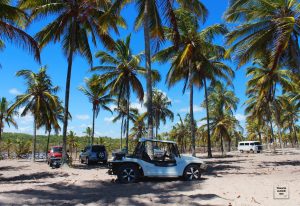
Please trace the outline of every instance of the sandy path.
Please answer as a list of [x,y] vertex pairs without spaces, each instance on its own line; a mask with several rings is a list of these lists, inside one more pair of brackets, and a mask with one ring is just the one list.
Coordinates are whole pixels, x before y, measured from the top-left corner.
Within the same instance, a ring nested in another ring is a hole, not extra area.
[[[10,160],[0,161],[0,205],[121,205],[160,205],[164,204],[173,205],[208,205],[215,206],[220,205],[225,206],[229,205],[246,206],[250,205],[283,206],[300,206],[300,150],[289,150],[287,155],[272,155],[268,153],[260,154],[249,154],[229,153],[230,157],[222,158],[216,158],[207,160],[209,166],[201,181],[197,182],[185,182],[178,179],[147,179],[135,184],[124,185],[113,182],[114,177],[106,174],[107,169],[98,165],[87,166],[78,164],[73,168],[68,168],[50,169],[46,163],[38,162],[33,164],[28,161],[22,160]],[[289,184],[290,198],[283,200],[273,199],[273,186],[282,182]]]

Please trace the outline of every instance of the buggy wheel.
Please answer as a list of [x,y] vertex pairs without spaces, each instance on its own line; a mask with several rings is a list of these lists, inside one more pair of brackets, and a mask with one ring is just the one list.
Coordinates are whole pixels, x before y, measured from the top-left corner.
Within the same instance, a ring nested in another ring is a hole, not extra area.
[[118,179],[121,183],[132,183],[137,182],[140,176],[139,172],[136,166],[135,165],[127,164],[128,165],[123,165],[119,167],[117,175]]
[[184,172],[183,176],[186,181],[192,181],[199,180],[201,178],[201,174],[200,167],[197,165],[189,165],[184,171]]

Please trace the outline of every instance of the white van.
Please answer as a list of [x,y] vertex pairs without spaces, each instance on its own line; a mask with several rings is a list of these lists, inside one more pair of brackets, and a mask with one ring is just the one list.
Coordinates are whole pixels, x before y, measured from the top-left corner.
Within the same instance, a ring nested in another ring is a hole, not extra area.
[[238,147],[238,151],[242,152],[243,153],[244,151],[249,152],[253,152],[253,153],[255,152],[260,153],[262,150],[262,146],[260,142],[258,141],[241,141],[243,142],[239,142]]

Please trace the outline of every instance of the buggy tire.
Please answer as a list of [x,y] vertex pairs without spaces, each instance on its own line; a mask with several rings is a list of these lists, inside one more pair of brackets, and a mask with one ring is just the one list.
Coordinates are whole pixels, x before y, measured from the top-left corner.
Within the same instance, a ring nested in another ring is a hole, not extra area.
[[184,180],[189,181],[193,181],[200,180],[201,176],[201,171],[199,166],[194,164],[190,165],[188,165],[185,169],[183,175]]
[[140,177],[140,173],[138,169],[135,165],[131,164],[122,164],[118,169],[117,176],[120,183],[128,184],[129,183],[133,183],[137,182]]

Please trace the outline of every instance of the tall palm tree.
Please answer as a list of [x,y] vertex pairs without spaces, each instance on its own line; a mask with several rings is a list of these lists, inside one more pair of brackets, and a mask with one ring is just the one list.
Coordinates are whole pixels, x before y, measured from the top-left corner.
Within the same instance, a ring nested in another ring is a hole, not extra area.
[[[271,124],[272,112],[273,110],[278,130],[280,128],[279,121],[279,112],[278,110],[280,106],[278,101],[276,99],[276,92],[278,84],[282,87],[284,91],[294,91],[294,84],[291,80],[292,72],[283,68],[281,63],[275,70],[266,66],[268,62],[266,58],[265,59],[257,60],[254,63],[255,65],[247,69],[247,76],[250,76],[250,79],[247,84],[248,88],[247,89],[247,93],[251,95],[256,93],[259,104],[265,103],[267,106],[267,111],[268,118]],[[281,135],[279,135],[280,141],[281,143]],[[284,145],[281,144],[282,150]]]
[[[138,0],[135,1],[138,12],[137,17],[135,21],[135,28],[136,30],[143,26],[144,31],[145,53],[146,59],[145,63],[145,67],[147,71],[147,98],[148,102],[147,106],[148,118],[148,137],[153,139],[153,123],[152,104],[152,81],[151,56],[151,41],[157,49],[164,40],[166,35],[164,34],[162,19],[166,22],[167,25],[171,27],[175,34],[172,39],[176,45],[179,39],[178,27],[175,15],[175,10],[180,7],[192,13],[197,16],[203,21],[205,21],[208,12],[204,5],[200,1],[190,0],[178,0],[174,1],[164,0]],[[119,6],[132,1],[125,0],[117,0],[115,4],[116,9],[121,7]]]
[[[168,108],[171,106],[171,102],[167,96],[162,92],[156,89],[153,92],[153,104],[152,106],[153,116],[155,123],[156,130],[155,135],[156,139],[158,136],[158,130],[160,126],[160,122],[162,121],[165,125],[166,123],[166,119],[169,118],[172,122],[174,119],[174,115],[172,111]],[[148,101],[146,104],[147,105]]]
[[33,54],[35,59],[39,62],[40,62],[40,55],[38,45],[34,39],[32,37],[22,30],[23,25],[27,23],[28,23],[29,19],[25,12],[22,10],[12,5],[13,2],[10,0],[0,0],[0,11],[1,9],[0,18],[0,28],[1,32],[0,43],[0,50],[6,47],[5,46],[4,40],[7,40],[12,42],[19,46],[21,46],[26,49],[31,53]]
[[54,115],[55,108],[59,107],[59,98],[54,94],[58,91],[58,87],[53,86],[50,78],[45,71],[47,71],[46,67],[41,67],[37,73],[30,70],[22,70],[18,71],[16,75],[19,77],[24,77],[26,81],[27,88],[26,93],[17,96],[14,104],[9,108],[8,113],[10,114],[18,108],[24,106],[22,113],[21,111],[21,116],[25,116],[32,113],[34,119],[33,128],[34,128],[33,132],[32,149],[32,161],[35,161],[36,139],[36,131],[41,124],[47,118]]
[[281,102],[282,110],[284,111],[282,114],[282,118],[287,122],[287,126],[290,131],[290,136],[293,137],[291,143],[292,141],[292,145],[294,145],[298,143],[296,131],[296,123],[299,119],[300,113],[299,108],[295,101],[292,101],[292,98],[287,95],[283,95],[279,97],[279,101]]
[[262,58],[267,53],[271,53],[267,67],[273,71],[277,68],[279,63],[284,57],[288,57],[290,60],[289,62],[294,70],[299,72],[300,58],[299,41],[298,43],[300,20],[300,5],[299,1],[291,0],[231,0],[227,11],[225,15],[226,20],[231,23],[236,23],[238,26],[231,32],[227,35],[227,43],[233,46],[228,50],[228,53],[234,53],[235,57],[239,64],[240,67],[251,60]]
[[[184,84],[183,93],[188,86],[190,90],[190,117],[192,141],[193,155],[195,155],[195,134],[193,122],[194,122],[193,111],[193,88],[195,85],[200,88],[204,87],[206,100],[207,98],[207,80],[213,81],[218,78],[222,78],[226,80],[230,83],[230,79],[235,75],[232,69],[222,62],[225,52],[224,48],[213,43],[213,40],[216,35],[224,35],[228,30],[222,25],[213,25],[199,32],[200,25],[197,18],[186,11],[181,9],[176,12],[177,16],[178,29],[180,37],[179,44],[177,45],[173,45],[159,52],[155,55],[154,59],[161,62],[165,62],[172,58],[171,68],[168,73],[167,82],[170,87],[179,81],[184,79]],[[208,157],[212,157],[211,150],[211,146],[209,126],[209,121],[207,125],[208,129]],[[175,33],[170,29],[166,29],[167,35],[168,37],[172,37]],[[207,116],[209,116],[208,109],[207,110]]]
[[233,116],[233,112],[237,109],[237,105],[240,100],[235,96],[234,92],[225,88],[223,84],[219,82],[215,82],[208,90],[209,95],[208,98],[209,108],[212,112],[211,118],[212,122],[211,125],[213,136],[221,140],[221,147],[222,155],[224,151],[223,146],[223,137],[226,137],[229,142],[231,134],[239,124],[235,117]]
[[93,118],[92,123],[92,138],[91,143],[92,145],[94,141],[95,125],[95,120],[98,116],[101,108],[108,111],[112,113],[111,109],[106,105],[110,104],[115,100],[111,98],[111,95],[107,94],[107,89],[105,86],[105,82],[99,82],[98,79],[98,75],[94,75],[90,78],[85,79],[86,87],[79,87],[79,90],[85,94],[88,98],[90,102],[92,105]]
[[89,1],[83,0],[66,1],[64,0],[42,1],[37,1],[21,0],[19,8],[31,11],[31,20],[40,17],[51,16],[54,20],[45,27],[39,32],[35,36],[41,48],[52,42],[56,43],[61,41],[63,50],[67,58],[68,64],[66,82],[63,130],[63,162],[65,162],[67,158],[66,148],[69,107],[70,86],[73,60],[75,54],[79,54],[85,58],[91,66],[92,64],[92,54],[88,38],[90,33],[93,44],[96,45],[96,40],[98,37],[105,47],[112,48],[113,44],[114,43],[109,34],[109,29],[112,28],[118,33],[117,25],[125,25],[123,19],[117,14],[111,11],[110,13],[111,1],[107,0],[93,0]]
[[14,120],[14,116],[18,114],[16,111],[12,112],[13,113],[8,113],[9,104],[5,97],[2,97],[0,100],[0,145],[1,145],[3,129],[4,129],[5,123],[10,127],[10,125],[12,125],[16,128],[18,128],[16,121]]
[[122,98],[117,106],[118,107],[113,110],[116,112],[117,112],[117,116],[114,117],[112,121],[115,123],[116,122],[120,120],[121,120],[121,126],[120,143],[120,149],[122,149],[122,144],[123,146],[122,140],[123,134],[126,134],[127,130],[127,122],[128,120],[124,118],[128,116],[129,116],[129,121],[135,122],[136,121],[136,117],[138,113],[138,110],[135,108],[130,107],[129,109],[129,113],[127,113],[127,104],[128,106],[127,100],[123,99]]
[[[55,134],[58,135],[58,134],[61,130],[61,128],[59,124],[63,122],[64,114],[64,110],[62,104],[62,102],[59,102],[59,105],[51,111],[46,111],[46,118],[44,118],[39,122],[38,123],[37,127],[39,128],[44,126],[45,128],[45,132],[48,133],[46,150],[46,154],[48,154],[48,150],[49,146],[51,132],[54,130]],[[69,118],[71,118],[71,116],[69,113]]]
[[77,139],[76,135],[74,131],[69,131],[67,140],[69,147],[71,160],[73,160],[73,149],[76,148],[77,144]]
[[88,139],[86,143],[89,145],[91,144],[92,130],[92,128],[91,127],[87,127],[83,133],[86,134],[87,139]]
[[[110,54],[109,52],[101,51],[97,52],[96,57],[99,58],[103,66],[98,66],[91,69],[94,71],[99,71],[104,73],[99,78],[100,81],[109,81],[107,86],[110,90],[110,93],[117,96],[117,102],[119,103],[122,98],[126,99],[127,103],[127,107],[126,144],[126,150],[128,151],[129,120],[130,98],[132,92],[136,93],[138,100],[142,103],[144,96],[144,90],[142,85],[139,79],[139,75],[143,76],[147,76],[147,70],[139,65],[142,59],[143,53],[138,54],[136,55],[132,54],[132,51],[130,47],[131,37],[132,36],[128,35],[125,40],[118,40],[114,43],[115,45]],[[159,80],[159,73],[154,71],[150,74]]]
[[145,118],[147,117],[147,113],[139,114],[138,110],[134,118],[134,125],[131,129],[130,139],[135,139],[137,140],[143,137],[147,134],[147,130],[145,122]]

